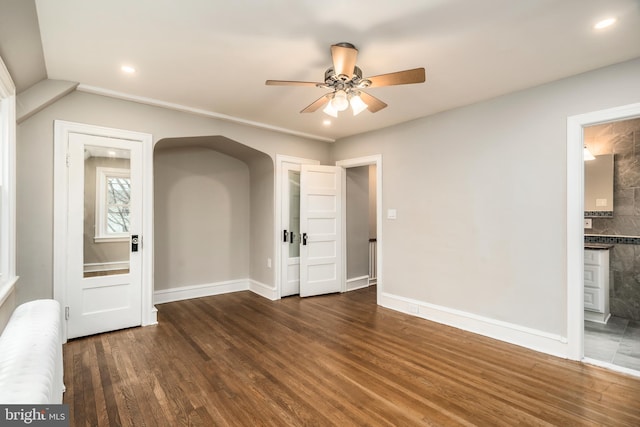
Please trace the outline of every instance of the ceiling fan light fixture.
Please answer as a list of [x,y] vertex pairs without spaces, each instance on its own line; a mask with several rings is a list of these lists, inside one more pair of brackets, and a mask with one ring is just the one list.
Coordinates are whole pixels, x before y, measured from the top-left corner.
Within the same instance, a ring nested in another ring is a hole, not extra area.
[[332,101],[328,102],[323,110],[324,113],[332,117],[337,118],[338,116],[338,112],[332,105]]
[[355,116],[357,115],[368,108],[368,106],[361,98],[358,92],[350,97],[350,104],[353,111],[353,115]]
[[349,106],[349,102],[347,98],[347,94],[344,90],[340,89],[335,92],[333,98],[330,102],[333,108],[337,111],[342,111],[346,110]]

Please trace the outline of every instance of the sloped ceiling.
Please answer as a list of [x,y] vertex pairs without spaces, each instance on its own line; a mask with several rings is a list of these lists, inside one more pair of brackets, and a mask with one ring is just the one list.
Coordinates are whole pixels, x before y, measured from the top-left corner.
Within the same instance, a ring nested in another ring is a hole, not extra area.
[[[82,88],[108,93],[147,98],[328,139],[335,139],[384,127],[630,59],[640,56],[640,3],[636,0],[547,0],[525,1],[503,0],[424,0],[312,1],[308,0],[230,1],[206,0],[120,0],[98,1],[74,0],[35,0],[48,78],[80,82]],[[427,82],[423,84],[370,89],[370,93],[386,102],[390,106],[374,114],[367,111],[355,117],[345,111],[327,127],[322,121],[329,118],[320,111],[303,115],[298,112],[327,91],[313,87],[266,87],[265,79],[322,81],[325,69],[331,65],[330,44],[349,41],[359,49],[358,66],[369,76],[418,67],[426,68]],[[596,22],[611,15],[618,19],[615,25],[599,32],[592,27]],[[128,76],[119,70],[125,64],[135,67],[137,72]]]
[[47,78],[35,4],[34,0],[1,0],[0,5],[0,55],[8,70],[16,87],[17,94],[22,92],[40,81]]

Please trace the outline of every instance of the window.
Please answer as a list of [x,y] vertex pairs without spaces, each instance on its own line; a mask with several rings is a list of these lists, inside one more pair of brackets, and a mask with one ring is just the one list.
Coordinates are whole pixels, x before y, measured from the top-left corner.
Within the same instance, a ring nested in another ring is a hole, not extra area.
[[0,306],[12,291],[17,278],[15,274],[15,163],[15,127],[16,123],[15,112],[15,87],[9,74],[0,57]]
[[95,241],[117,241],[128,240],[129,236],[130,206],[130,169],[96,167],[96,232]]

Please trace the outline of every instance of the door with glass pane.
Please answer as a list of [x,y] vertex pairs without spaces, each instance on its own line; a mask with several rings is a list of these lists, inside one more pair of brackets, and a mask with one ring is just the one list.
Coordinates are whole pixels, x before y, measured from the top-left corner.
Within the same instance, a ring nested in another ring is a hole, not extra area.
[[284,202],[282,212],[283,235],[281,240],[282,246],[282,278],[281,297],[299,294],[300,284],[300,198],[300,164],[283,163],[283,182],[282,194]]
[[77,337],[134,326],[141,325],[141,280],[142,276],[141,259],[142,197],[141,142],[72,133],[69,137],[68,156],[68,211],[67,266],[68,338]]

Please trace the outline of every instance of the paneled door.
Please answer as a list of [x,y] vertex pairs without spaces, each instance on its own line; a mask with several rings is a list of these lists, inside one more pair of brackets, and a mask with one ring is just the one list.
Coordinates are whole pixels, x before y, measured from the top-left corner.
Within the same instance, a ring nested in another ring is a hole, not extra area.
[[68,215],[66,247],[67,258],[66,273],[66,299],[67,337],[72,338],[141,325],[142,321],[142,240],[142,143],[138,141],[75,133],[70,133],[67,150],[68,188]]
[[305,297],[342,291],[343,273],[343,262],[341,238],[342,234],[342,214],[343,171],[342,167],[314,165],[301,165],[300,184],[300,231],[301,235],[300,252],[300,296]]

